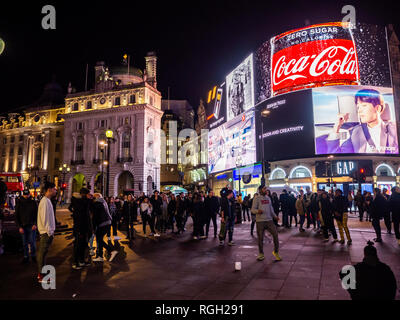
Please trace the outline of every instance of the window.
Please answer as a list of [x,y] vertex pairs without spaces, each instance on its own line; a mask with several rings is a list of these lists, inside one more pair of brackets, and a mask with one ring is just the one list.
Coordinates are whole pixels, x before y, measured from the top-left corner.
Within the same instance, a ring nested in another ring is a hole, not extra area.
[[151,97],[150,95],[150,105],[153,105],[153,100],[154,100],[152,95]]
[[19,142],[22,142],[24,138],[23,135],[20,135],[19,138]]
[[58,170],[59,166],[60,166],[60,162],[59,158],[55,158],[54,161],[54,168]]
[[80,136],[77,138],[76,147],[76,160],[78,161],[83,160],[83,150],[84,140],[82,136]]
[[20,172],[22,169],[22,160],[18,160],[17,163],[17,172]]
[[74,103],[73,106],[73,110],[71,111],[78,111],[79,109],[79,104],[78,103]]
[[23,152],[22,147],[23,146],[19,146],[18,149],[18,154],[19,156],[22,155]]
[[107,125],[107,120],[100,120],[98,123],[98,127],[101,128],[105,128]]
[[14,155],[14,147],[10,147],[10,154],[9,152],[10,156],[12,156]]
[[10,143],[14,143],[15,141],[15,137],[13,136],[11,136]]
[[34,166],[36,167],[40,167],[41,165],[42,150],[41,146],[39,146],[34,149]]
[[290,176],[290,178],[310,178],[311,176],[310,172],[306,167],[300,166],[298,167],[296,167],[292,172]]
[[2,148],[2,156],[5,157],[6,155],[6,149],[4,148]]
[[60,137],[60,131],[56,131],[56,137]]
[[84,128],[84,123],[82,122],[78,122],[77,125],[77,130],[83,130]]
[[136,95],[132,94],[131,96],[130,94],[130,100],[128,101],[132,104],[135,104],[136,102]]
[[86,104],[86,109],[89,110],[87,109],[92,109],[92,101],[88,101]]
[[115,100],[115,105],[120,105],[121,104],[120,101],[120,97],[116,97]]
[[125,124],[130,124],[130,119],[131,118],[127,117],[125,119]]
[[130,157],[130,144],[131,136],[129,132],[127,132],[123,134],[122,149],[122,151],[123,157],[127,158]]
[[60,152],[60,144],[56,144],[55,147],[55,152]]
[[3,140],[3,144],[7,144],[7,137],[4,137]]
[[277,168],[273,170],[270,177],[270,180],[275,180],[284,179],[286,176],[286,174],[284,170],[280,168]]
[[393,170],[389,165],[385,164],[380,164],[376,169],[376,175],[379,176],[395,176],[395,174]]

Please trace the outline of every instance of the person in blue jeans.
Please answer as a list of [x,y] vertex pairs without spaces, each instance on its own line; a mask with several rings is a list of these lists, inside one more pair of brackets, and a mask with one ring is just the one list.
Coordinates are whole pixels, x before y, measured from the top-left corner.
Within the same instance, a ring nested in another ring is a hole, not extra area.
[[38,207],[36,202],[31,196],[29,190],[24,190],[22,195],[20,199],[18,199],[15,210],[16,222],[19,228],[19,232],[22,236],[24,257],[21,263],[29,263],[29,246],[30,248],[30,255],[33,262],[36,262],[36,239],[37,221],[37,217]]

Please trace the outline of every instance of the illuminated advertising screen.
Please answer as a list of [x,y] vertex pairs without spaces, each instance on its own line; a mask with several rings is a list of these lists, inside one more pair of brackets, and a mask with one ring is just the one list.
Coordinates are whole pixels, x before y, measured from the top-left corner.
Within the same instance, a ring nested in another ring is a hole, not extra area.
[[215,86],[208,92],[208,96],[206,102],[207,123],[209,128],[210,129],[214,128],[226,122],[226,102],[225,91],[226,85],[222,85],[220,86]]
[[371,25],[357,24],[357,28],[351,29],[348,23],[340,22],[313,25],[286,32],[273,38],[262,45],[255,54],[256,104],[261,102],[273,96],[288,92],[307,88],[342,85],[359,85],[391,87],[390,71],[385,28]]
[[[281,95],[268,99],[256,107],[257,139],[258,143],[257,148],[259,157],[257,161],[262,161],[262,152],[264,152],[264,160],[271,161],[286,159],[306,157],[310,157],[314,155],[314,146],[313,142],[314,138],[312,95],[312,90],[303,90],[295,92]],[[265,117],[260,114],[268,111]]]
[[338,86],[336,87],[328,87],[316,88],[312,90],[314,116],[315,146],[316,154],[351,154],[355,153],[360,154],[399,154],[397,129],[393,93],[391,88],[361,86]]
[[253,70],[253,56],[252,54],[248,57],[236,68],[226,77],[226,109],[227,121],[229,121],[235,117],[250,109],[254,107],[254,93]]
[[399,155],[398,139],[393,94],[392,88],[365,86],[331,86],[309,89],[305,89],[280,95],[266,100],[256,107],[258,147],[260,156],[264,150],[264,160],[274,161],[288,159],[312,157],[318,155],[347,154],[394,155]]
[[208,167],[209,173],[214,173],[255,163],[256,159],[255,120],[254,111],[248,111],[216,128],[209,131],[208,142]]

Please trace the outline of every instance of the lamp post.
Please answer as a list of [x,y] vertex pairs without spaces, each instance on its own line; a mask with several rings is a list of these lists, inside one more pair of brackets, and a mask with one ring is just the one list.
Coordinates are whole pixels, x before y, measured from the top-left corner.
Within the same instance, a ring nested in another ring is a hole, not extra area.
[[104,161],[105,163],[104,156],[104,150],[106,143],[104,140],[101,140],[99,143],[101,150],[101,169],[101,189],[100,193],[104,195]]
[[111,143],[114,142],[113,133],[113,132],[110,128],[106,131],[107,145],[107,169],[106,192],[106,196],[109,197],[109,189],[110,171],[110,155]]
[[[263,119],[261,119],[261,141],[262,159],[262,172],[261,185],[265,186],[265,166],[264,143],[264,139],[263,135],[264,135],[263,123]],[[270,110],[266,109],[265,109],[261,111],[261,116],[264,118],[268,117],[270,113]]]
[[60,188],[62,191],[62,196],[61,200],[63,204],[65,200],[65,178],[66,174],[70,172],[71,169],[70,168],[66,163],[63,163],[63,165],[59,167],[59,171],[61,175],[62,173],[62,181],[61,188]]

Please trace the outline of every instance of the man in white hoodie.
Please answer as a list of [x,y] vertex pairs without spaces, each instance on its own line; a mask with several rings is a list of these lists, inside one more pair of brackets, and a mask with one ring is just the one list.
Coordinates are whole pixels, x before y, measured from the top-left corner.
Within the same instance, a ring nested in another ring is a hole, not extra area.
[[37,221],[37,225],[40,236],[40,240],[39,245],[37,261],[38,263],[38,281],[42,282],[43,278],[42,269],[45,264],[46,266],[46,257],[50,246],[53,240],[55,228],[56,228],[55,220],[54,211],[52,203],[50,199],[56,195],[57,191],[54,183],[47,182],[44,187],[44,196],[39,203]]
[[267,196],[267,188],[264,186],[259,186],[259,196],[253,200],[251,211],[254,214],[256,214],[256,224],[259,250],[259,254],[257,260],[261,261],[264,260],[263,244],[264,232],[265,229],[270,232],[273,238],[274,244],[274,250],[272,253],[277,261],[280,261],[281,259],[278,253],[279,247],[279,242],[277,229],[274,223],[274,220],[278,222],[280,220],[276,215],[272,206],[272,202],[269,196]]

